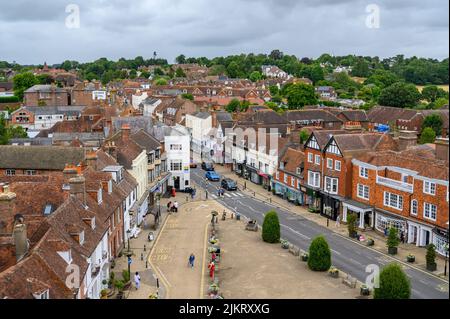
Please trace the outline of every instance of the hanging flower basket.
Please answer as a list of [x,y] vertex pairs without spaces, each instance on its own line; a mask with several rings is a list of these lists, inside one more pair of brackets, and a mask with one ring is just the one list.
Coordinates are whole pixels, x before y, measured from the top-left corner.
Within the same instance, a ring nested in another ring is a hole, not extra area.
[[303,253],[301,256],[301,260],[305,262],[308,261],[309,255],[308,253]]

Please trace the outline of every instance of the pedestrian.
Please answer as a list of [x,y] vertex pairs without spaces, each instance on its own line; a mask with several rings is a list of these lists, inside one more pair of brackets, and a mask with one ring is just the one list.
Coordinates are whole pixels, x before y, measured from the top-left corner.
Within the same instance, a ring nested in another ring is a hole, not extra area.
[[167,212],[170,212],[171,211],[172,203],[170,200],[167,205]]
[[212,260],[211,262],[208,266],[208,268],[210,272],[210,276],[211,280],[214,280],[215,264]]
[[195,256],[192,252],[191,255],[189,257],[189,265],[192,269],[194,266]]
[[135,286],[136,284],[136,289],[137,291],[140,287],[140,280],[141,280],[140,276],[138,272],[136,272],[134,276]]
[[400,236],[400,240],[404,245],[405,242],[405,238],[404,233],[402,230]]
[[387,236],[388,236],[388,227],[385,227],[384,231],[384,235]]
[[339,227],[340,225],[340,214],[338,214],[336,220],[336,227]]
[[178,210],[178,203],[179,202],[175,201],[173,206],[174,208],[174,210],[177,214]]

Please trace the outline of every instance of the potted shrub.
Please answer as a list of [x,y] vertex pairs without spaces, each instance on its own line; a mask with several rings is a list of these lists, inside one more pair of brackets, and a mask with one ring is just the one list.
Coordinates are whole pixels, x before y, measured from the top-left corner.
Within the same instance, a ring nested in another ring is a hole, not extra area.
[[349,237],[353,238],[357,235],[356,226],[356,219],[358,217],[354,214],[348,214],[347,217],[347,225],[348,229]]
[[209,293],[217,294],[219,290],[219,288],[218,284],[214,283],[212,283],[209,287]]
[[388,253],[392,255],[398,254],[397,253],[397,247],[399,244],[399,240],[397,235],[397,231],[395,228],[391,227],[389,230],[389,233],[387,241]]
[[309,256],[308,253],[304,252],[306,253],[302,253],[301,256],[301,260],[305,262],[308,261]]
[[311,244],[309,248],[309,252],[308,265],[311,270],[316,271],[326,271],[330,269],[331,265],[331,252],[328,244],[326,240],[323,236],[318,236],[312,240]]
[[430,244],[427,246],[426,261],[426,269],[430,271],[436,271],[437,267],[437,265],[435,261],[436,255],[435,249],[435,245],[434,244]]
[[329,275],[334,278],[338,278],[339,276],[339,270],[335,267],[331,267],[328,272],[329,272]]
[[266,213],[262,227],[262,238],[264,242],[271,243],[279,243],[280,241],[280,225],[278,216],[276,212],[274,211],[270,211]]
[[408,254],[407,257],[407,262],[411,263],[415,262],[415,256],[412,254]]
[[117,289],[118,289],[117,298],[118,299],[122,299],[123,295],[123,293],[125,285],[123,281],[121,280],[116,280],[114,284]]
[[367,241],[367,246],[373,246],[374,244],[374,239],[369,237]]
[[370,290],[368,286],[364,284],[362,284],[360,288],[360,294],[363,296],[369,296],[370,294]]
[[374,289],[374,299],[409,299],[411,294],[411,287],[410,280],[404,272],[399,264],[395,263],[391,263],[383,268],[379,276],[379,287]]
[[281,247],[284,249],[288,249],[289,247],[289,242],[286,240],[282,239],[281,242]]
[[100,296],[101,294],[100,298],[103,299],[108,299],[108,290],[104,289],[102,291],[101,289]]

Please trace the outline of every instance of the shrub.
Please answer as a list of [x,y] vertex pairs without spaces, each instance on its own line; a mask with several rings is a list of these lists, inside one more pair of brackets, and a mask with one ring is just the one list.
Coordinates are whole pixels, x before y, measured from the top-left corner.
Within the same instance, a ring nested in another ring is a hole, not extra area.
[[265,216],[262,229],[262,237],[263,241],[270,243],[278,243],[280,240],[280,226],[278,216],[276,212],[274,211],[269,211]]
[[396,229],[392,227],[389,229],[389,233],[387,241],[387,247],[390,248],[394,248],[398,246],[399,245],[399,241],[397,233],[397,229]]
[[309,250],[309,254],[308,265],[311,270],[316,271],[327,271],[331,266],[331,253],[330,249],[326,240],[323,236],[319,236],[314,239],[311,244]]
[[409,280],[401,268],[398,264],[393,263],[383,268],[380,274],[379,287],[374,289],[374,299],[409,299],[411,291],[410,281]]
[[427,247],[426,260],[426,264],[429,265],[433,265],[436,263],[435,260],[436,257],[435,246],[434,244],[429,244]]
[[0,103],[15,103],[19,102],[19,98],[15,96],[3,96],[1,97],[0,98]]
[[347,217],[347,224],[348,228],[349,236],[353,238],[355,236],[356,232],[356,222],[357,216],[354,214],[348,214]]
[[130,272],[129,274],[128,270],[123,270],[122,273],[123,281],[126,283],[130,281]]
[[125,285],[124,281],[120,280],[116,280],[114,283],[115,287],[120,291],[123,291],[125,286]]

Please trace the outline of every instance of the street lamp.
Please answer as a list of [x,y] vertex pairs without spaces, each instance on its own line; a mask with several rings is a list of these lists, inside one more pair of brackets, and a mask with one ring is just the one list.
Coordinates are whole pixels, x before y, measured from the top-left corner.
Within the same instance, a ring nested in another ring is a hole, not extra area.
[[[331,210],[330,197],[330,189],[331,185],[326,185],[325,190],[326,190],[327,198],[327,207],[326,207],[328,211],[328,208],[330,208]],[[326,217],[327,215],[327,227],[329,227],[329,216],[328,212],[327,212]],[[330,212],[331,214],[331,211]]]
[[444,276],[448,275],[447,274],[447,266],[448,260],[449,244],[449,235],[450,237],[449,230],[449,222],[448,220],[446,224],[447,226],[447,242],[445,248],[445,252],[446,256],[445,261]]
[[128,252],[132,251],[130,249],[130,241],[131,229],[128,229],[127,232],[127,238]]

